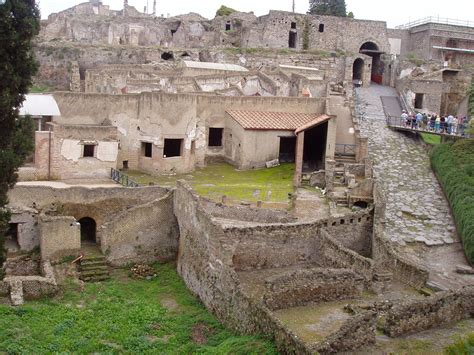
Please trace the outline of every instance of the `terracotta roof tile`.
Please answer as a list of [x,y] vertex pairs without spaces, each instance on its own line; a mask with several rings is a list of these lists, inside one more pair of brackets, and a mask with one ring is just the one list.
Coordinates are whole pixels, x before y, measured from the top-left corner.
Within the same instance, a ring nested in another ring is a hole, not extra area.
[[323,122],[329,119],[328,115],[301,113],[277,112],[247,111],[239,110],[227,110],[227,113],[246,130],[287,130],[294,131],[299,128],[319,120]]

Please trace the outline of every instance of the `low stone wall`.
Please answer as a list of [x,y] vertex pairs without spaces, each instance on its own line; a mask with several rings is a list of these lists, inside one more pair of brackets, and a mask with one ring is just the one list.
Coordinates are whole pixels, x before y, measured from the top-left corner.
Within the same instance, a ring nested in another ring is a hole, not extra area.
[[32,300],[55,295],[59,290],[55,279],[53,269],[49,261],[44,261],[41,266],[43,276],[14,276],[5,278],[0,284],[0,296],[5,296],[9,295],[13,305],[22,305],[24,299],[28,300]]
[[171,190],[167,195],[152,202],[137,206],[124,211],[102,226],[98,232],[98,237],[101,241],[101,248],[106,256],[107,261],[115,265],[123,265],[132,262],[136,262],[175,261],[177,252],[179,235],[176,219],[173,213],[173,193]]
[[292,217],[287,211],[282,210],[262,209],[239,206],[228,206],[221,204],[217,204],[209,200],[201,199],[201,203],[208,213],[212,215],[213,217],[247,222],[268,223],[286,223],[295,222],[296,218]]
[[[229,230],[224,230],[201,205],[199,197],[183,183],[179,182],[174,197],[174,211],[179,223],[180,235],[177,263],[177,270],[187,286],[219,320],[231,328],[243,334],[263,334],[273,338],[277,347],[282,354],[314,354],[315,350],[310,348],[297,336],[284,326],[264,304],[251,298],[242,291],[237,275],[234,269],[233,256],[240,239],[251,238],[246,234],[252,229],[248,228],[228,234]],[[375,339],[374,321],[356,317],[355,321],[347,323],[338,331],[319,344],[315,345],[315,349],[322,349],[321,353],[342,351],[369,344]],[[281,232],[280,239],[286,233],[287,242],[292,238],[318,240],[317,234],[311,232],[317,230],[314,225],[289,225]],[[274,239],[268,239],[269,229],[280,230],[275,226],[259,226],[254,228],[262,236],[267,236],[266,244],[271,244]],[[336,241],[331,243],[335,248],[339,246]],[[307,236],[299,236],[306,229]],[[320,248],[320,244],[314,244],[314,248]],[[344,252],[354,254],[354,259],[357,254],[351,251]],[[287,249],[291,249],[292,245],[287,243]],[[287,234],[292,229],[293,235]],[[286,255],[279,258],[284,259]]]
[[322,251],[320,263],[326,266],[332,265],[330,267],[336,268],[349,269],[362,276],[365,280],[367,285],[369,285],[373,278],[374,268],[374,264],[372,260],[364,257],[353,251],[346,248],[340,243],[330,236],[328,232],[322,229],[320,233],[321,245],[321,251]]
[[346,352],[351,352],[362,347],[375,344],[376,338],[376,312],[366,312],[349,319],[343,324],[339,330],[329,336],[321,343],[311,347],[311,354],[328,354]]
[[385,209],[386,203],[383,193],[376,183],[374,187],[374,198],[375,208],[374,215],[373,252],[373,258],[377,269],[388,271],[393,274],[393,277],[397,280],[415,288],[421,288],[425,286],[429,276],[429,272],[415,263],[405,259],[396,251],[388,240],[384,237],[385,229]]
[[266,279],[266,289],[263,298],[266,305],[270,310],[275,310],[305,305],[314,302],[328,302],[332,301],[359,297],[364,288],[364,280],[353,272],[345,269],[329,269],[314,268],[310,269],[303,269],[289,272],[285,274]]
[[431,297],[421,300],[404,302],[394,305],[383,319],[382,325],[380,327],[385,333],[391,337],[396,337],[421,331],[459,321],[474,316],[474,286],[469,286],[456,291],[443,292]]

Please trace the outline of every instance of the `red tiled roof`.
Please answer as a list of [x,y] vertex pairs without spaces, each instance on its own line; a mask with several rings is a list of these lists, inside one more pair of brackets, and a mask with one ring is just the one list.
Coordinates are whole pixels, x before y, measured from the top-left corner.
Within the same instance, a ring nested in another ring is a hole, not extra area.
[[285,130],[294,131],[301,127],[311,123],[314,125],[318,121],[323,122],[329,119],[330,117],[326,115],[302,113],[276,112],[248,111],[237,110],[228,110],[227,113],[246,130]]

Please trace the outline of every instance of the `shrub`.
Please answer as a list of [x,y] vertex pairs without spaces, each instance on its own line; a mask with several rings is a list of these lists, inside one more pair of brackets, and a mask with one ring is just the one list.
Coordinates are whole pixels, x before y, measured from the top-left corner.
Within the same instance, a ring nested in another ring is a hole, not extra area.
[[451,207],[458,231],[461,237],[466,255],[470,263],[474,265],[474,178],[473,174],[474,168],[474,139],[465,139],[452,144],[445,144],[436,146],[431,153],[431,163],[442,185]]
[[228,16],[233,13],[237,11],[224,5],[223,5],[217,10],[216,14],[216,18],[218,16]]

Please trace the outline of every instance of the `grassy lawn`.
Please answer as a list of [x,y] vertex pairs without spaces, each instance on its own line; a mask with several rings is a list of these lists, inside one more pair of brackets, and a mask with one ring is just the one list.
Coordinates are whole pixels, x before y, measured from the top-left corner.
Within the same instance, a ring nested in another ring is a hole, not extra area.
[[424,142],[431,145],[436,145],[441,144],[441,136],[436,135],[434,134],[424,133],[420,133],[421,136]]
[[215,164],[195,171],[191,174],[164,176],[152,176],[136,171],[130,171],[126,172],[132,179],[141,184],[147,185],[151,182],[164,186],[175,186],[177,180],[183,179],[188,181],[196,192],[215,201],[219,201],[224,194],[231,200],[254,202],[259,200],[273,202],[288,202],[288,194],[294,191],[293,186],[294,164],[284,164],[274,168],[257,170],[241,171],[237,170],[229,164],[221,163],[223,164]]
[[255,336],[237,336],[222,326],[217,321],[186,288],[172,265],[155,265],[158,277],[151,280],[137,280],[129,278],[125,270],[114,280],[103,283],[87,284],[81,293],[71,282],[62,296],[54,299],[32,302],[17,308],[0,305],[0,353],[26,353],[33,354],[56,353],[130,353],[182,354],[276,354],[276,350],[271,342]]
[[453,213],[463,244],[468,260],[474,265],[474,139],[466,139],[457,141],[453,144],[444,144],[436,146],[431,153],[431,159],[432,165],[439,178],[450,203]]

